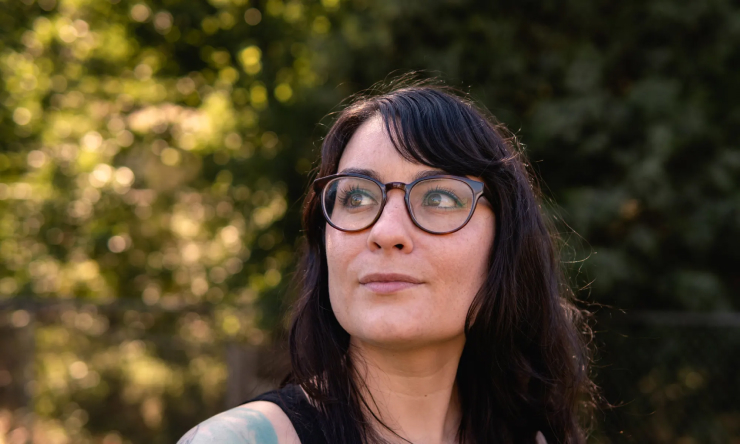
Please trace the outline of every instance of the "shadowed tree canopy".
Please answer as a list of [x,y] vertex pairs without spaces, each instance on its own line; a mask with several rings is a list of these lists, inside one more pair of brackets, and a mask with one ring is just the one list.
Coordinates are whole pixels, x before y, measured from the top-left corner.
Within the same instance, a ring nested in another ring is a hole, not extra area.
[[[299,207],[331,112],[350,95],[398,73],[422,70],[466,91],[518,134],[553,204],[547,207],[559,221],[576,287],[590,284],[580,295],[589,302],[630,310],[739,311],[740,282],[734,269],[740,261],[740,107],[740,7],[732,1],[596,1],[342,0],[302,1],[261,0],[0,0],[0,296],[6,323],[20,329],[33,321],[37,308],[61,302],[74,304],[37,321],[34,409],[46,429],[58,428],[74,443],[114,436],[132,442],[170,442],[189,424],[219,409],[220,392],[226,371],[219,357],[193,351],[172,356],[152,338],[176,338],[200,351],[227,340],[262,346],[282,329],[295,249],[300,245]],[[681,437],[669,419],[656,418],[646,441],[673,442]],[[106,403],[131,412],[111,424],[98,413]],[[685,436],[713,436],[704,425]],[[68,426],[69,418],[81,417],[79,427]],[[118,306],[114,314],[97,306]],[[655,397],[647,409],[661,408]]]

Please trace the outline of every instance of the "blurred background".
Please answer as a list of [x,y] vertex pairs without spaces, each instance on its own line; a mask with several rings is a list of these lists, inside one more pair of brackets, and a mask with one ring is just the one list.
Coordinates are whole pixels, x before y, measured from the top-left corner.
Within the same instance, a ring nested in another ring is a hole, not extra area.
[[195,423],[275,385],[286,369],[284,333],[292,295],[289,285],[300,240],[300,204],[331,116],[348,96],[400,73],[420,69],[470,93],[519,136],[539,176],[565,242],[563,258],[584,305],[594,311],[597,381],[613,408],[597,412],[593,443],[740,443],[740,274],[735,269],[740,263],[740,4],[729,0],[561,0],[478,2],[470,0],[190,0],[0,0],[0,443],[173,443]]

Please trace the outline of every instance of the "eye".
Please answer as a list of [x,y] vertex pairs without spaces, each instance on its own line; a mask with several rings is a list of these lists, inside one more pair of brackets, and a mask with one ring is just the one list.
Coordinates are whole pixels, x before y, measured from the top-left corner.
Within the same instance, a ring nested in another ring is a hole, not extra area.
[[452,209],[464,206],[458,197],[451,190],[435,189],[427,192],[423,200],[423,206],[430,207],[441,209]]
[[358,187],[354,187],[343,192],[340,201],[344,207],[350,208],[359,208],[365,206],[373,205],[378,203],[369,191]]

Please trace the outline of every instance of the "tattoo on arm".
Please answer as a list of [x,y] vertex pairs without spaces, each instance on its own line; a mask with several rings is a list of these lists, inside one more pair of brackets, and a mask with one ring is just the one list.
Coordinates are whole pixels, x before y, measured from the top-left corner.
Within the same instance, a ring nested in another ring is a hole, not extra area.
[[238,407],[215,416],[205,421],[189,431],[176,444],[278,444],[277,436],[271,422],[260,412],[248,408]]
[[200,428],[200,425],[198,425],[192,429],[185,434],[177,443],[178,444],[191,444],[197,433]]

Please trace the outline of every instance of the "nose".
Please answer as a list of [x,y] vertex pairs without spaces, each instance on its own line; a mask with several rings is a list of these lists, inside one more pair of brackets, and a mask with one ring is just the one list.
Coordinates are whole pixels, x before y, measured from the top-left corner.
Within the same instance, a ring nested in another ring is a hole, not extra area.
[[368,238],[368,246],[372,251],[397,249],[405,253],[410,253],[413,249],[412,233],[415,227],[406,208],[404,197],[404,192],[401,190],[392,190],[388,192],[386,203],[379,218],[371,228]]

